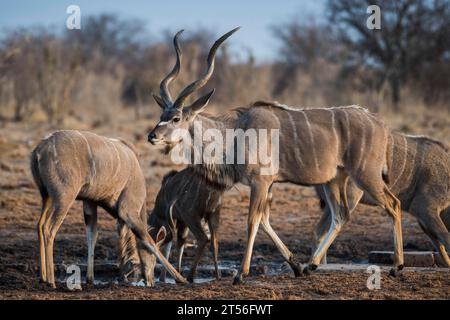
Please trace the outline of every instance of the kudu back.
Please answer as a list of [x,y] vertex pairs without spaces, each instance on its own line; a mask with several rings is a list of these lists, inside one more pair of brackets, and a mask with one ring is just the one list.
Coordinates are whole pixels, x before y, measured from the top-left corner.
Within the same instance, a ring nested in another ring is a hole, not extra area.
[[42,141],[31,153],[31,170],[42,197],[42,210],[38,225],[38,230],[40,254],[40,273],[41,281],[55,287],[53,256],[53,245],[55,237],[69,209],[75,200],[82,200],[85,220],[87,227],[88,251],[88,282],[93,282],[93,264],[94,248],[97,236],[97,206],[102,207],[122,224],[130,228],[136,237],[139,244],[139,252],[147,285],[153,285],[153,272],[156,256],[178,281],[185,281],[163,256],[158,250],[153,240],[147,232],[147,214],[145,209],[146,189],[144,177],[135,152],[132,145],[122,140],[106,138],[93,133],[70,130],[63,130],[54,133]]
[[[423,136],[411,136],[398,133],[391,133],[389,138],[388,155],[388,186],[401,202],[401,208],[414,216],[422,229],[428,236],[440,254],[445,265],[450,268],[450,261],[448,254],[450,246],[450,154],[448,150],[442,143]],[[315,238],[316,246],[324,236],[330,222],[331,214],[325,200],[325,196],[322,187],[316,187],[316,191],[321,200],[324,213],[315,230]],[[350,213],[354,210],[358,202],[374,206],[374,201],[353,182],[349,181],[347,191]]]

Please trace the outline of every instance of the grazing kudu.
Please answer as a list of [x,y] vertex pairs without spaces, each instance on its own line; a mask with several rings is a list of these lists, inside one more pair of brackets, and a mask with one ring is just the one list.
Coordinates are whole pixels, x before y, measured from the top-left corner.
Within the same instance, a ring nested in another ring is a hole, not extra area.
[[[208,237],[205,231],[202,222],[207,223],[210,234],[211,249],[213,254],[216,276],[218,280],[220,276],[218,264],[218,237],[217,233],[219,225],[220,216],[221,200],[224,190],[217,186],[212,185],[202,177],[199,177],[197,173],[191,168],[187,168],[179,172],[173,170],[163,178],[162,185],[157,195],[154,208],[149,218],[149,225],[151,229],[151,235],[162,227],[170,231],[166,237],[161,247],[168,260],[172,244],[176,244],[177,254],[177,269],[181,273],[181,264],[184,247],[186,242],[189,229],[193,234],[197,242],[197,250],[187,280],[193,282],[197,266],[206,245],[208,241]],[[160,281],[165,281],[165,270],[161,271]]]
[[[421,136],[411,136],[398,133],[391,133],[388,148],[388,186],[401,202],[401,208],[414,216],[422,229],[428,236],[440,254],[445,265],[450,268],[450,260],[448,256],[450,248],[450,154],[445,146],[440,142]],[[315,246],[317,247],[326,234],[331,220],[331,213],[325,201],[325,195],[321,187],[316,187],[316,191],[321,200],[324,213],[315,230]],[[347,190],[349,209],[351,213],[359,202],[370,205],[375,204],[354,182],[350,181]],[[326,263],[326,254],[322,262]],[[348,220],[341,221],[344,225]]]
[[[158,124],[149,134],[148,139],[152,144],[173,147],[178,145],[200,140],[201,141],[190,146],[201,154],[210,143],[204,139],[196,139],[195,134],[202,136],[209,128],[220,132],[224,138],[230,130],[236,132],[259,131],[260,135],[256,139],[257,146],[265,145],[270,151],[271,155],[268,162],[259,160],[254,163],[230,163],[226,161],[226,152],[222,152],[223,161],[211,161],[205,158],[203,163],[192,165],[194,169],[211,181],[229,187],[239,182],[249,185],[251,190],[248,223],[247,246],[240,270],[233,283],[241,283],[249,271],[254,241],[260,224],[278,248],[297,276],[301,275],[304,270],[295,262],[292,254],[273,230],[269,222],[269,208],[268,203],[273,182],[289,182],[301,185],[325,185],[327,198],[333,213],[332,223],[323,243],[315,252],[306,270],[314,270],[320,262],[321,258],[340,230],[339,221],[347,212],[344,186],[350,177],[382,207],[386,210],[393,220],[395,240],[395,263],[393,274],[403,268],[403,254],[401,228],[401,214],[399,201],[390,191],[383,180],[383,173],[386,169],[386,161],[388,130],[382,122],[364,108],[354,106],[330,108],[298,109],[269,102],[258,102],[246,108],[240,108],[219,117],[202,113],[214,91],[209,92],[189,105],[185,105],[187,98],[205,85],[213,73],[215,53],[222,42],[238,29],[234,29],[217,40],[212,47],[208,56],[208,68],[205,75],[185,88],[173,102],[168,91],[168,83],[176,77],[180,67],[181,53],[178,42],[178,34],[173,38],[178,61],[170,74],[160,83],[160,97],[155,96],[155,100],[163,110]],[[187,131],[190,137],[187,141],[179,137],[180,130]],[[272,141],[273,132],[279,133],[279,139]],[[234,159],[239,158],[238,149],[234,148]],[[249,156],[250,150],[244,146],[245,154]]]
[[[101,207],[117,219],[121,225],[126,224],[132,231],[138,240],[138,250],[142,263],[144,277],[148,286],[154,285],[153,272],[157,257],[174,277],[181,282],[185,282],[184,278],[175,270],[159,251],[156,244],[147,231],[147,215],[145,207],[146,191],[145,180],[135,152],[132,146],[123,140],[111,139],[88,132],[83,132],[72,130],[56,131],[49,137],[45,139],[31,152],[31,169],[34,180],[38,187],[42,198],[42,210],[38,225],[38,230],[40,253],[40,273],[41,281],[55,287],[53,256],[53,245],[55,237],[69,209],[75,200],[82,200],[87,232],[88,248],[88,282],[93,282],[93,266],[94,248],[97,237],[97,206]],[[159,238],[164,237],[165,230],[162,229]]]

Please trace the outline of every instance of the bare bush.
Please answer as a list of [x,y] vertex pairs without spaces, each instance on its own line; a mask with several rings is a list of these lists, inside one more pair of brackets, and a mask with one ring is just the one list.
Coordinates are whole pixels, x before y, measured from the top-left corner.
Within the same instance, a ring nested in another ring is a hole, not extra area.
[[[355,67],[362,65],[371,70],[372,74],[377,75],[378,81],[377,88],[381,90],[386,82],[389,87],[393,106],[397,108],[401,100],[402,88],[408,85],[417,84],[422,88],[422,95],[425,100],[436,102],[442,92],[448,92],[448,72],[450,61],[450,10],[449,1],[403,0],[394,1],[384,0],[369,1],[365,0],[338,0],[328,2],[328,8],[330,20],[340,31],[340,41],[353,52],[352,61]],[[378,5],[381,10],[381,30],[371,30],[366,27],[366,21],[368,17],[366,10],[369,5]],[[430,74],[430,70],[437,70],[444,76],[438,80]],[[434,78],[433,86],[436,90],[429,91],[424,89],[428,88],[427,83]]]
[[4,46],[14,52],[9,58],[4,60],[5,77],[12,85],[14,104],[14,119],[18,121],[22,119],[31,112],[30,106],[37,103],[47,115],[49,122],[61,123],[66,115],[68,105],[79,75],[80,67],[80,62],[77,51],[67,47],[62,40],[43,29],[33,33],[28,30],[13,32],[5,39]]

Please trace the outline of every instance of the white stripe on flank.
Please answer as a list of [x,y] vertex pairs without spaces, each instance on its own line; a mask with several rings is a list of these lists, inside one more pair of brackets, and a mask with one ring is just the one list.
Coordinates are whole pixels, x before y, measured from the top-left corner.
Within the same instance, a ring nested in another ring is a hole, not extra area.
[[[80,176],[80,178],[82,178],[81,175],[82,175],[81,170],[81,166],[79,160],[78,155],[75,151],[74,153],[74,157],[76,160],[78,168],[78,172]],[[70,141],[73,146],[74,150],[76,149],[76,145],[73,140],[71,136],[71,134],[66,131],[66,135],[67,137]]]
[[[108,154],[110,155],[106,158],[108,159],[107,162],[108,163],[107,167],[110,171],[111,167],[111,154]],[[109,146],[108,141],[104,139],[101,139],[102,143],[108,148],[106,149],[110,149]],[[117,139],[109,139],[111,140],[115,140]],[[120,141],[120,140],[116,140],[118,141]]]
[[85,141],[87,145],[88,150],[89,160],[90,161],[94,178],[96,175],[96,168],[95,161],[94,159],[92,150],[90,145],[88,141],[85,136],[80,133],[80,134],[83,138]]
[[401,168],[400,172],[397,176],[397,177],[395,181],[391,186],[392,189],[397,183],[403,174],[403,170],[404,171],[406,165],[408,152],[407,143],[406,137],[403,134],[402,136],[404,143],[404,157]]
[[343,110],[345,116],[347,127],[347,143],[349,146],[351,138],[350,133],[351,135],[350,127],[350,123],[347,112],[345,111],[347,110]]
[[394,164],[394,155],[395,141],[392,134],[390,133],[389,132],[390,146],[391,144],[390,149],[389,157],[391,161],[389,165],[387,162],[388,169],[386,173],[387,174],[389,175],[390,169],[391,171]]
[[116,155],[117,162],[117,166],[115,172],[114,177],[120,172],[121,168],[121,164],[119,152],[116,147],[114,142],[113,144],[111,141],[111,144],[113,147],[115,151]]
[[328,109],[331,114],[331,118],[333,133],[336,141],[338,153],[340,150],[340,140],[339,140],[336,128],[335,115],[334,109]]
[[411,150],[412,162],[410,166],[411,167],[411,171],[409,173],[405,178],[404,180],[408,181],[408,180],[414,173],[415,164],[416,160],[417,148],[417,142],[414,142],[414,146],[408,149]]
[[[363,123],[363,127],[362,125],[363,132],[362,136],[361,153],[360,158],[361,163],[360,168],[361,166],[361,171],[364,171],[365,169],[367,157],[371,155],[363,153],[366,152],[370,151],[370,142],[372,141],[367,141],[369,142],[368,146],[368,150],[366,151],[366,139],[372,139],[373,125],[371,120],[367,113],[366,115],[366,119],[367,118],[370,130],[370,137],[368,134],[366,137],[366,132],[364,122],[362,118]],[[361,118],[360,114],[358,112],[359,117]]]
[[314,137],[312,132],[312,128],[306,112],[302,111],[301,111],[305,119],[308,129],[310,137],[311,144],[312,150],[315,166],[318,170],[319,168],[316,152],[315,148]]
[[276,120],[278,124],[280,123],[280,119],[278,117],[272,110],[273,109],[270,109],[270,113],[272,117]]
[[357,166],[359,169],[362,159],[363,161],[363,157],[365,148],[365,132],[363,123],[365,123],[358,112],[358,117],[361,121],[362,125],[361,128],[362,130],[361,137],[359,137],[360,143],[360,152],[358,162],[358,166]]
[[58,164],[59,163],[58,156],[56,148],[56,138],[57,137],[53,136],[53,144],[52,144],[54,156],[55,158],[55,164]]
[[296,125],[292,116],[290,113],[291,112],[287,112],[290,124],[291,124],[292,129],[294,137],[294,141],[296,145],[294,147],[294,153],[296,158],[300,163],[302,165],[304,164],[299,151],[299,146],[300,142],[297,131]]

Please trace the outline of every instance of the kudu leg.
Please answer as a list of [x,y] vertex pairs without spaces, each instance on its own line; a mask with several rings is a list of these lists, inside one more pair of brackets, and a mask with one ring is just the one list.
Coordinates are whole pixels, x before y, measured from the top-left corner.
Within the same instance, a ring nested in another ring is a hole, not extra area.
[[436,248],[439,252],[441,256],[443,261],[447,267],[450,267],[450,261],[448,254],[450,251],[450,234],[447,229],[441,218],[437,209],[433,209],[426,199],[420,198],[412,200],[410,211],[419,219],[419,224],[427,235],[429,236]]
[[75,196],[69,195],[67,194],[65,198],[56,199],[52,199],[50,208],[47,214],[46,219],[43,225],[43,231],[45,247],[46,274],[47,278],[47,282],[51,287],[56,288],[54,273],[53,250],[54,240],[59,229],[66,216],[68,211],[72,204],[75,199]]
[[394,267],[390,270],[390,275],[394,277],[402,270],[404,265],[403,246],[401,218],[401,209],[400,202],[384,183],[380,184],[375,183],[369,178],[377,177],[379,173],[375,173],[362,176],[360,176],[358,183],[361,188],[365,192],[381,207],[386,211],[391,218],[393,223],[394,247]]
[[129,282],[129,277],[131,274],[132,281],[137,281],[142,277],[142,272],[141,261],[138,252],[136,239],[133,233],[125,224],[121,219],[118,218],[117,229],[119,236],[119,254],[120,276],[121,281],[125,283]]
[[208,237],[205,232],[202,225],[201,225],[200,221],[197,220],[190,224],[188,226],[190,230],[194,235],[197,241],[197,248],[195,257],[188,275],[187,280],[191,283],[193,283],[197,267],[206,245],[208,242]]
[[221,277],[221,275],[218,262],[218,237],[217,233],[219,225],[220,216],[218,212],[215,212],[217,213],[211,215],[208,221],[208,226],[210,231],[211,237],[210,241],[211,243],[211,250],[213,255],[215,271],[216,278],[218,281]]
[[151,266],[151,254],[147,249],[144,243],[145,242],[139,241],[137,244],[138,253],[141,264],[141,272],[145,281],[146,285],[150,287],[154,286],[155,281],[154,278],[154,267]]
[[[323,242],[327,233],[331,226],[332,218],[332,214],[329,206],[327,203],[325,194],[322,186],[318,186],[320,187],[316,187],[316,192],[321,202],[321,207],[323,211],[323,215],[316,226],[314,232],[314,243],[312,252],[314,253],[322,242]],[[347,184],[346,191],[348,202],[349,211],[349,215],[347,219],[345,219],[344,224],[348,222],[352,213],[361,199],[363,195],[363,191],[358,188],[355,183],[349,180]],[[327,252],[326,250],[321,260],[321,264],[327,264]]]
[[[314,253],[322,242],[323,242],[327,233],[331,226],[331,223],[332,215],[328,205],[325,205],[323,214],[322,215],[314,230],[314,235],[313,233],[314,241],[312,251]],[[327,252],[325,252],[320,263],[323,264],[327,264]]]
[[438,242],[438,250],[443,262],[445,267],[450,268],[450,259],[448,255],[447,251],[445,247],[442,243]]
[[47,282],[46,265],[46,250],[44,236],[44,224],[47,217],[48,213],[51,208],[51,199],[47,196],[42,198],[42,206],[41,215],[37,226],[39,241],[39,246],[40,276],[40,280],[43,284]]
[[424,232],[429,238],[433,244],[434,248],[438,251],[441,257],[444,264],[444,267],[450,267],[450,260],[443,244],[441,244],[437,238],[435,233],[427,228],[424,223],[419,220],[419,225]]
[[386,185],[385,188],[386,202],[385,207],[387,212],[391,217],[393,221],[394,231],[394,254],[395,252],[394,261],[394,268],[390,270],[390,275],[395,277],[402,270],[404,266],[403,245],[402,231],[401,218],[401,206],[400,202],[392,193]]
[[[313,237],[312,253],[314,253],[320,244],[324,239],[331,225],[331,212],[327,203],[325,194],[322,186],[315,186],[315,190],[320,202],[320,206],[322,210],[322,215],[319,221],[314,228]],[[327,253],[326,251],[321,261],[321,264],[327,264]]]
[[258,181],[253,183],[251,187],[251,191],[249,211],[248,220],[247,241],[247,245],[245,253],[242,261],[240,270],[234,279],[233,284],[240,284],[243,282],[243,278],[248,275],[249,271],[252,254],[254,243],[261,219],[265,211],[265,207],[267,203],[268,192],[271,184],[262,181]]
[[88,246],[88,257],[87,262],[88,260],[87,273],[87,284],[94,284],[94,253],[98,235],[97,224],[97,205],[89,201],[83,201],[83,209],[84,217],[86,228],[86,234]]
[[326,185],[323,185],[323,189],[326,199],[327,206],[329,207],[331,214],[331,222],[328,231],[323,240],[318,246],[313,255],[310,261],[310,265],[306,271],[315,270],[326,253],[329,247],[333,242],[348,219],[349,213],[345,205],[343,207],[341,203],[347,200],[341,198],[341,193],[344,198],[345,196],[340,187],[340,181],[333,181]]
[[183,228],[179,227],[177,231],[177,269],[181,274],[182,268],[182,260],[186,243],[188,235],[189,235],[189,230],[185,225]]
[[287,263],[289,264],[295,275],[297,277],[302,275],[302,269],[300,265],[295,262],[295,257],[274,231],[270,223],[270,206],[272,199],[272,193],[270,187],[268,195],[268,200],[266,205],[264,214],[261,221],[262,226],[265,233],[269,236],[276,246],[280,252]]
[[[173,242],[171,241],[164,245],[164,246],[162,249],[162,251],[166,259],[170,261],[170,256],[172,245]],[[162,282],[166,282],[166,269],[163,268],[160,273],[159,281]],[[179,269],[178,271],[180,272]]]

